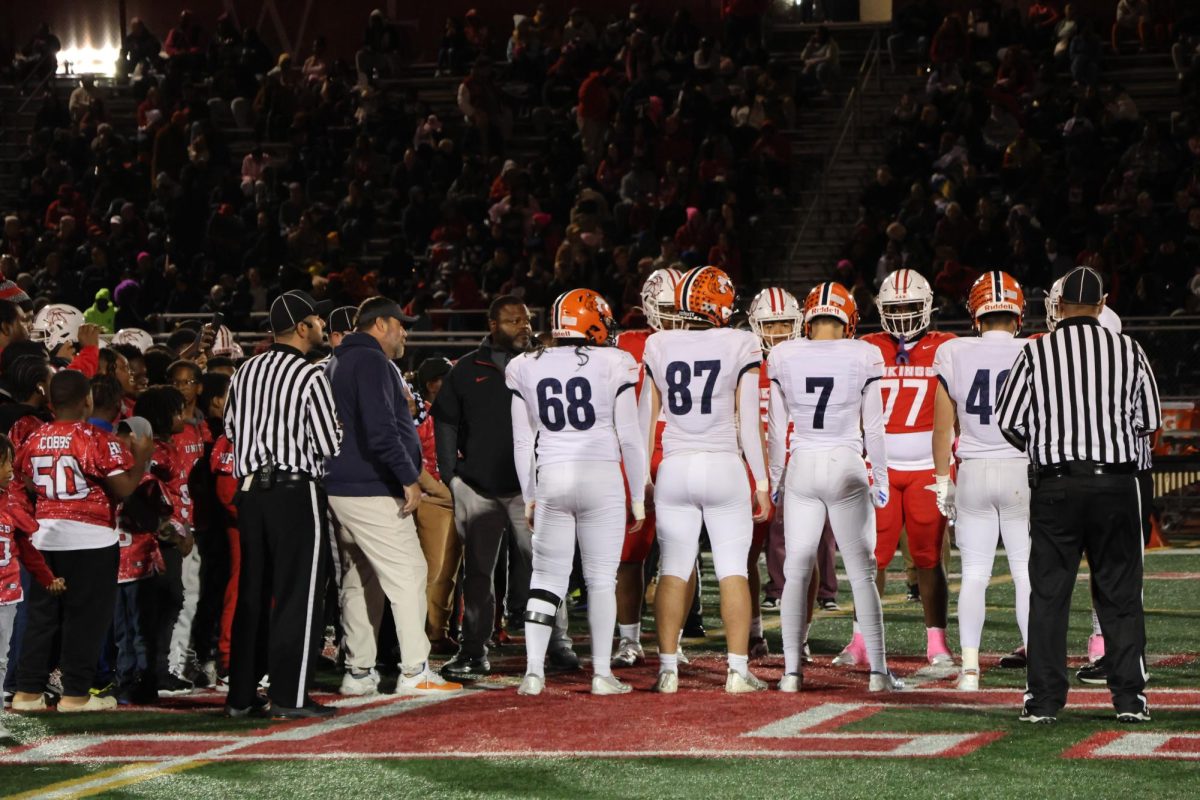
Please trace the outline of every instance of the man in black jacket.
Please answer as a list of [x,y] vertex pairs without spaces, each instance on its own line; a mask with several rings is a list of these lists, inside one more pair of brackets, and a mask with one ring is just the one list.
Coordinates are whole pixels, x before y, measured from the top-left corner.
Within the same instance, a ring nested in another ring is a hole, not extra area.
[[[515,539],[519,563],[508,591],[519,595],[508,607],[523,609],[531,572],[532,544],[514,461],[510,411],[511,395],[505,384],[505,366],[514,356],[531,348],[533,340],[528,308],[514,296],[500,296],[489,308],[489,335],[477,350],[461,357],[446,376],[433,407],[438,467],[442,478],[454,495],[456,527],[464,548],[463,621],[459,653],[441,671],[453,680],[478,678],[490,673],[487,642],[492,633],[496,606],[493,577],[506,527]],[[579,662],[566,635],[566,608],[560,605],[548,655],[548,664],[559,669],[578,669]]]

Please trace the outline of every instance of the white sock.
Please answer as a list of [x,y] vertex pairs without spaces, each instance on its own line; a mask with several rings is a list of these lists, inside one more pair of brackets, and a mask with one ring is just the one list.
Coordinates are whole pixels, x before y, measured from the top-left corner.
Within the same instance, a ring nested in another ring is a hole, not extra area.
[[962,648],[961,653],[961,658],[962,670],[966,671],[970,670],[979,671],[979,652],[978,648]]
[[1101,635],[1102,632],[1098,616],[1094,608],[1091,610],[1092,624],[1092,631],[1093,635]]
[[617,616],[617,606],[615,592],[615,585],[610,583],[606,588],[596,587],[588,591],[588,606],[587,613],[592,640],[592,662],[594,674],[601,677],[611,675],[611,656],[613,647],[612,632]]
[[752,618],[750,628],[750,638],[762,638],[763,634],[762,623],[762,617],[760,615]]
[[[527,660],[526,674],[531,674],[544,677],[544,666],[545,658],[552,632],[552,626],[527,621],[524,626],[526,640]],[[554,616],[557,610],[554,605],[546,601],[534,598],[530,598],[527,603],[527,611]]]
[[729,669],[738,673],[743,676],[747,675],[748,667],[748,655],[742,655],[727,653],[727,660]]
[[618,624],[619,634],[622,639],[627,639],[636,643],[640,643],[641,629],[641,624],[637,623],[632,625]]
[[785,673],[799,673],[802,669],[803,644],[808,630],[805,603],[812,570],[800,568],[785,573],[786,578],[780,602],[780,620],[785,667]]
[[667,653],[659,653],[659,673],[668,672],[678,672],[678,657],[677,653],[665,654]]

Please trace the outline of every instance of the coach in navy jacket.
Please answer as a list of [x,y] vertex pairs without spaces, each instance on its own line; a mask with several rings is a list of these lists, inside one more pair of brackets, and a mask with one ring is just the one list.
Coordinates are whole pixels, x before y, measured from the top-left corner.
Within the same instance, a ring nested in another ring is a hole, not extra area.
[[407,401],[408,390],[392,360],[402,356],[407,335],[403,323],[411,321],[394,301],[378,296],[364,301],[358,308],[354,332],[346,335],[335,351],[327,369],[343,431],[343,450],[328,461],[325,486],[338,527],[343,566],[342,607],[347,654],[341,694],[368,695],[378,690],[376,636],[366,598],[382,589],[392,606],[401,653],[401,688],[428,688],[431,682],[446,683],[427,669],[430,646],[425,630],[427,607],[427,567],[413,516],[422,495],[417,484],[423,455]]

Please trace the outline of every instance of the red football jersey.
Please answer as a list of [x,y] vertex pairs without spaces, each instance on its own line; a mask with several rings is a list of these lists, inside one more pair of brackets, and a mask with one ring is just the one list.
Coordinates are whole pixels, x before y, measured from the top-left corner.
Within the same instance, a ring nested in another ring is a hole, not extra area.
[[103,482],[105,478],[128,471],[134,467],[133,455],[115,436],[83,421],[47,423],[30,436],[20,448],[14,461],[15,474],[33,485],[36,493],[36,516],[38,520],[69,520],[111,529],[115,528],[115,504],[106,492]]
[[128,583],[146,578],[166,571],[156,535],[148,532],[130,533],[123,530],[118,530],[118,541],[120,548],[120,555],[118,575],[118,583]]
[[[640,366],[643,362],[646,341],[655,331],[651,329],[640,329],[621,332],[617,338],[617,346],[632,355]],[[637,397],[640,397],[644,373],[644,369],[639,371],[638,383],[636,387]]]
[[178,448],[173,441],[156,440],[154,449],[147,471],[160,482],[165,497],[171,506],[171,518],[189,527],[192,522],[192,503],[187,481],[188,475],[188,466],[195,463],[191,454],[181,455]]
[[44,425],[46,421],[32,414],[27,414],[14,422],[9,432],[9,437],[13,444],[14,448],[19,448],[29,437],[34,432]]
[[[55,577],[30,540],[28,535],[38,528],[36,521],[29,517],[19,502],[10,502],[14,497],[12,486],[0,495],[0,606],[15,604],[23,600],[23,590],[20,578],[20,569],[22,564],[42,586],[48,586]],[[23,489],[16,485],[15,493],[23,494]],[[0,646],[8,647],[6,642],[0,642]]]
[[900,350],[898,340],[886,332],[866,334],[862,339],[875,345],[881,350],[884,360],[884,376],[881,383],[889,466],[901,470],[932,468],[932,436],[937,379],[933,366],[935,353],[942,343],[956,337],[949,333],[928,331],[906,349],[907,364],[897,363]]
[[234,453],[232,443],[226,435],[223,434],[217,438],[210,456],[209,466],[214,475],[234,475]]
[[212,434],[204,420],[199,420],[185,422],[184,430],[172,436],[172,441],[180,461],[179,467],[183,469],[187,486],[187,497],[191,506],[189,524],[202,529],[208,529],[208,505],[211,482],[208,475],[209,465],[205,458],[207,445],[212,443]]

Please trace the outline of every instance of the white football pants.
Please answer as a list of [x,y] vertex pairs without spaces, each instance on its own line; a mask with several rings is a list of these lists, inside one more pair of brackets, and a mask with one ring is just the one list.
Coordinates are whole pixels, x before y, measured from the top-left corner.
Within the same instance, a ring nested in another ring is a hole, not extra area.
[[785,584],[781,602],[781,621],[786,673],[800,673],[803,644],[807,637],[806,603],[813,567],[827,517],[842,557],[853,594],[855,613],[866,644],[872,673],[887,671],[881,602],[875,584],[877,567],[874,553],[876,538],[875,511],[870,499],[866,465],[861,456],[851,448],[843,447],[823,451],[795,452],[790,457],[784,479]]
[[1022,458],[963,460],[957,475],[955,537],[961,555],[962,577],[958,603],[958,617],[961,647],[979,649],[985,615],[985,595],[991,576],[999,538],[1003,541],[1016,596],[1015,611],[1023,643],[1026,639],[1029,610],[1030,583],[1028,565],[1030,554],[1029,512],[1030,492],[1027,480],[1027,460]]
[[728,577],[747,577],[747,564],[753,529],[751,491],[745,465],[740,456],[733,453],[705,452],[687,452],[668,456],[661,463],[655,484],[656,531],[661,553],[660,574],[688,580],[697,559],[702,523],[706,529],[712,549],[714,569],[718,581]]
[[[577,540],[580,548],[583,573],[588,592],[588,618],[591,635],[593,668],[601,675],[609,675],[613,633],[616,622],[616,575],[625,535],[626,515],[624,480],[618,462],[602,461],[551,463],[537,470],[535,518],[532,539],[532,573],[530,590],[545,590],[561,600],[567,593]],[[541,635],[527,636],[527,650],[537,663],[541,662],[549,641],[549,628]],[[535,600],[531,597],[531,610],[539,611]]]

